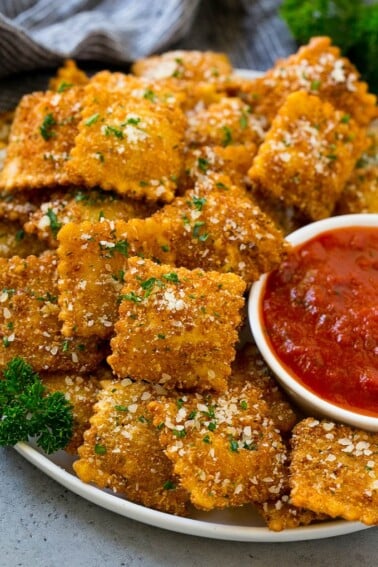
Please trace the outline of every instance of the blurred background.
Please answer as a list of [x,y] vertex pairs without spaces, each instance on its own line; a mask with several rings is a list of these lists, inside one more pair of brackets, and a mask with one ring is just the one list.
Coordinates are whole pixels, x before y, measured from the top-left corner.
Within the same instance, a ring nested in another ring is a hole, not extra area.
[[254,69],[263,71],[271,67],[277,58],[286,57],[314,35],[328,35],[356,65],[373,91],[378,92],[377,62],[378,58],[378,1],[363,0],[207,0],[64,0],[0,0],[0,111],[12,107],[22,94],[44,87],[48,76],[68,57],[76,59],[81,67],[88,71],[104,68],[128,70],[130,62],[147,55],[171,49],[191,49],[225,51],[235,67]]

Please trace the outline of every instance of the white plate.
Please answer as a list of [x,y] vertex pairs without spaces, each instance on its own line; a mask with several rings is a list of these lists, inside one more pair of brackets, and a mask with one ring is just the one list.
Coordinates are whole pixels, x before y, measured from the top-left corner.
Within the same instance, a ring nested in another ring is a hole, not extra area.
[[[153,510],[131,502],[113,493],[82,482],[77,477],[74,473],[72,467],[73,458],[62,451],[49,456],[44,454],[37,448],[31,445],[19,442],[14,448],[26,459],[43,472],[68,489],[89,501],[120,515],[157,527],[185,534],[215,539],[250,542],[286,542],[319,539],[343,535],[367,529],[366,525],[357,522],[335,521],[325,522],[279,532],[274,532],[265,527],[263,521],[253,507],[246,506],[242,508],[211,512],[201,512],[193,508],[190,518],[179,517]],[[246,78],[253,78],[259,76],[260,72],[249,70],[237,70],[238,73]]]
[[213,512],[201,512],[194,510],[190,518],[179,517],[154,510],[145,507],[128,501],[121,497],[109,492],[84,483],[77,478],[72,471],[72,458],[62,451],[51,456],[47,456],[34,447],[24,443],[18,443],[15,448],[24,457],[42,471],[62,485],[85,499],[120,515],[154,526],[173,531],[198,536],[226,540],[256,542],[283,542],[318,539],[342,535],[366,529],[368,527],[358,522],[333,521],[277,532],[268,530],[252,507]]

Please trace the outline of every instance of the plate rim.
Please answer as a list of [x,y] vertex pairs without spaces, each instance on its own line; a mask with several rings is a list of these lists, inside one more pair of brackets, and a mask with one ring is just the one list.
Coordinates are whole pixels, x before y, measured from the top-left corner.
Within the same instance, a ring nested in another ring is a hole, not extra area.
[[320,539],[338,536],[364,530],[370,527],[359,522],[350,522],[343,520],[333,520],[322,523],[288,529],[276,533],[266,527],[243,526],[217,523],[177,516],[149,508],[107,492],[93,485],[84,483],[76,476],[55,463],[46,455],[24,442],[19,442],[14,448],[25,459],[58,483],[84,499],[112,512],[136,521],[173,532],[213,539],[226,540],[239,542],[280,543]]

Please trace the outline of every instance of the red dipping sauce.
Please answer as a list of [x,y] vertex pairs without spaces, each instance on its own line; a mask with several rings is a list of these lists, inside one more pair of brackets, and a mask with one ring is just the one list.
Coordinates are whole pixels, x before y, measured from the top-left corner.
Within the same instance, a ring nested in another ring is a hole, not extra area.
[[371,416],[378,417],[378,227],[351,227],[325,232],[293,250],[280,268],[269,275],[265,289],[262,314],[268,340],[287,371],[306,387],[324,399],[344,409]]

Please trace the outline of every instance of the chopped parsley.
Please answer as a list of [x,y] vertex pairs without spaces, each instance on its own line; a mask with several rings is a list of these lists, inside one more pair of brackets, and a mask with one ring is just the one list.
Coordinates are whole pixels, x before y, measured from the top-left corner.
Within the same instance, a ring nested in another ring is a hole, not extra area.
[[100,114],[99,113],[95,113],[87,119],[86,119],[84,123],[86,126],[90,126],[96,123],[98,120],[100,116]]
[[179,279],[177,273],[173,272],[169,272],[171,273],[163,274],[162,278],[163,277],[166,280],[175,283],[179,283]]
[[59,85],[57,89],[57,92],[60,93],[64,92],[73,86],[74,86],[73,83],[69,83],[64,81],[62,81]]
[[238,443],[235,439],[231,437],[229,446],[231,451],[234,452],[238,452]]
[[209,235],[208,233],[204,233],[200,234],[200,230],[206,223],[203,221],[196,221],[194,224],[192,232],[193,237],[197,239],[202,242],[204,242],[208,239]]
[[139,296],[133,291],[132,291],[129,293],[120,295],[119,297],[119,301],[127,300],[135,303],[139,303],[143,301],[143,298]]
[[345,123],[345,124],[349,123],[349,122],[351,118],[352,117],[348,114],[346,114],[341,117],[341,123]]
[[241,399],[240,404],[241,409],[246,410],[248,409],[248,405],[246,400],[242,400]]
[[239,120],[239,122],[241,129],[246,129],[248,126],[248,117],[247,113],[243,111]]
[[150,89],[146,89],[146,90],[143,95],[143,98],[150,101],[151,102],[155,102],[156,100],[156,94]]
[[231,129],[227,126],[223,126],[222,128],[223,134],[222,146],[225,147],[232,143],[232,133]]
[[314,91],[318,91],[321,85],[321,81],[319,80],[314,80],[311,82],[310,89]]
[[175,483],[170,480],[169,480],[164,483],[163,488],[165,490],[172,490],[176,488],[176,487]]
[[121,405],[115,405],[114,408],[116,411],[127,412],[129,411],[127,406]]
[[112,135],[119,139],[123,139],[124,137],[122,130],[121,130],[118,128],[112,126],[106,125],[104,128],[104,132],[105,136],[112,136]]
[[207,202],[206,198],[202,197],[195,197],[197,196],[193,197],[192,202],[193,206],[199,211],[201,211],[203,207],[206,203]]
[[100,444],[95,444],[94,450],[97,455],[104,455],[108,452],[107,451],[106,447]]
[[62,223],[58,221],[58,218],[55,212],[50,208],[47,211],[46,216],[49,218],[50,222],[50,228],[52,232],[54,237],[56,237],[59,231],[62,226]]
[[164,252],[168,252],[170,251],[170,247],[167,245],[161,245],[161,250]]
[[35,439],[38,446],[49,454],[64,448],[72,437],[73,427],[72,405],[66,400],[64,393],[60,392],[48,393],[40,379],[39,375],[34,372],[33,368],[20,357],[16,357],[9,362],[4,371],[4,379],[0,381],[0,446],[12,446],[21,441],[27,441],[31,436]]
[[180,430],[174,429],[172,429],[172,433],[175,437],[180,438],[181,438],[185,437],[187,433],[186,433],[185,429]]
[[208,160],[204,158],[200,157],[197,162],[199,170],[203,173],[206,173],[210,165]]
[[50,113],[45,116],[41,125],[39,129],[41,135],[46,141],[56,136],[56,133],[52,131],[52,129],[57,123],[52,113]]

